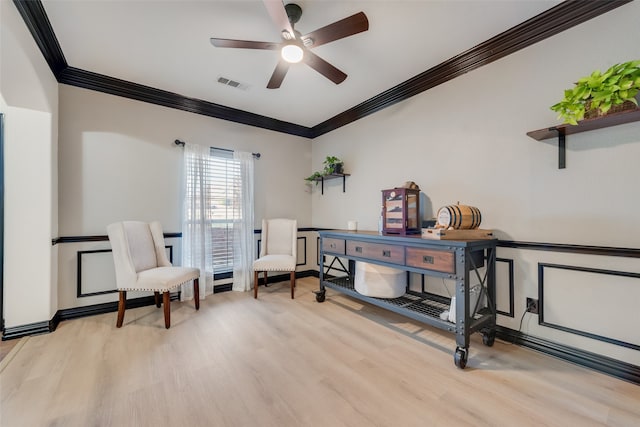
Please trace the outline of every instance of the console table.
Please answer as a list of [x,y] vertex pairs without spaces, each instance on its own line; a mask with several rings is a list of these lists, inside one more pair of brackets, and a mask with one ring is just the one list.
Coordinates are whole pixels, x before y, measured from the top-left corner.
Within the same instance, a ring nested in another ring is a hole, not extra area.
[[[454,353],[454,364],[463,370],[467,363],[470,334],[477,331],[483,333],[483,344],[492,346],[495,339],[496,311],[495,302],[495,274],[496,240],[477,240],[451,241],[423,239],[419,236],[395,236],[381,235],[375,232],[331,230],[320,232],[320,287],[315,299],[319,302],[325,301],[326,287],[433,326],[455,333],[457,346]],[[387,266],[419,274],[455,280],[455,306],[456,324],[440,318],[441,313],[449,309],[451,298],[423,291],[424,287],[418,292],[409,289],[408,280],[406,293],[398,298],[388,299],[365,296],[355,291],[355,261],[360,261]],[[480,284],[480,302],[486,297],[486,303],[479,307],[471,307],[470,288]],[[333,260],[326,266],[326,260],[329,256]],[[343,258],[349,261],[347,267],[342,262]],[[341,268],[333,265],[337,262]],[[472,277],[476,282],[472,286]]]

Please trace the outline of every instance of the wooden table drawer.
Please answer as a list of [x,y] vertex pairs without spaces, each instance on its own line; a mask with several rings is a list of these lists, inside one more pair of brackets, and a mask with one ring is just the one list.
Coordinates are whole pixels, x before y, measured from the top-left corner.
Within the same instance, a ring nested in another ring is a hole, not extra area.
[[406,247],[406,263],[408,266],[450,273],[455,273],[455,253],[451,251]]
[[355,241],[347,240],[346,245],[346,254],[349,256],[354,256],[398,264],[404,264],[405,258],[403,246]]
[[341,254],[345,254],[345,239],[327,238],[322,238],[322,250],[325,252],[336,253]]

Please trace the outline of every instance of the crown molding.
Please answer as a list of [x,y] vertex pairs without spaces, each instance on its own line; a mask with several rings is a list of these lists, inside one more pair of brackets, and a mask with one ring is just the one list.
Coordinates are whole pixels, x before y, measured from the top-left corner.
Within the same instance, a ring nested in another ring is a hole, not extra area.
[[54,33],[47,15],[40,0],[14,0],[14,4],[19,12],[55,77],[58,78],[60,74],[68,65],[61,48]]
[[60,74],[58,78],[59,83],[92,90],[193,113],[251,126],[257,127],[307,138],[311,138],[311,129],[300,125],[271,118],[253,113],[194,98],[186,97],[182,95],[92,72],[72,67],[67,67]]
[[317,125],[312,128],[314,138],[324,134],[386,108],[448,81],[509,55],[627,3],[633,0],[588,1],[582,0],[567,0],[528,20],[418,75],[376,96]]
[[567,0],[524,22],[456,56],[337,115],[310,128],[300,125],[178,94],[76,68],[68,65],[40,0],[13,0],[57,80],[61,83],[137,100],[189,112],[311,139],[320,136],[412,97],[434,87],[520,50],[630,2],[633,0]]

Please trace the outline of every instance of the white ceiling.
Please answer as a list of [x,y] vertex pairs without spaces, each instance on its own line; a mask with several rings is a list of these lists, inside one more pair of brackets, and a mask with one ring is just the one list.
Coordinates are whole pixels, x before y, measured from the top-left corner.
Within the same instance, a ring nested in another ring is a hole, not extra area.
[[[361,11],[368,16],[370,30],[312,49],[315,53],[349,75],[343,83],[336,85],[304,64],[292,65],[279,90],[265,88],[278,60],[278,51],[216,48],[210,44],[210,37],[277,42],[282,39],[260,0],[207,1],[159,0],[43,0],[44,7],[68,64],[74,67],[289,122],[312,127],[558,4],[560,0],[412,0],[352,0],[348,1],[298,0],[304,12],[295,29],[304,34]],[[248,87],[240,90],[216,82],[220,76],[240,82]]]

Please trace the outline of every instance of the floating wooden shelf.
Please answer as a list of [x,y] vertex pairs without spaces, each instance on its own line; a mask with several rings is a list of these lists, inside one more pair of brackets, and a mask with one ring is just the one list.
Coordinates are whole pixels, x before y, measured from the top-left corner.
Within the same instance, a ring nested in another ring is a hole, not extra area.
[[321,177],[314,180],[314,181],[318,181],[321,182],[321,194],[324,194],[324,181],[333,179],[342,178],[343,182],[343,192],[345,192],[345,180],[347,176],[350,176],[350,174],[339,173],[331,173],[333,174],[324,175]]
[[559,169],[565,168],[566,164],[566,143],[565,136],[593,130],[600,129],[633,122],[640,121],[640,107],[634,110],[623,111],[596,118],[581,121],[576,125],[563,124],[551,127],[528,132],[527,135],[539,141],[557,137],[559,150]]

